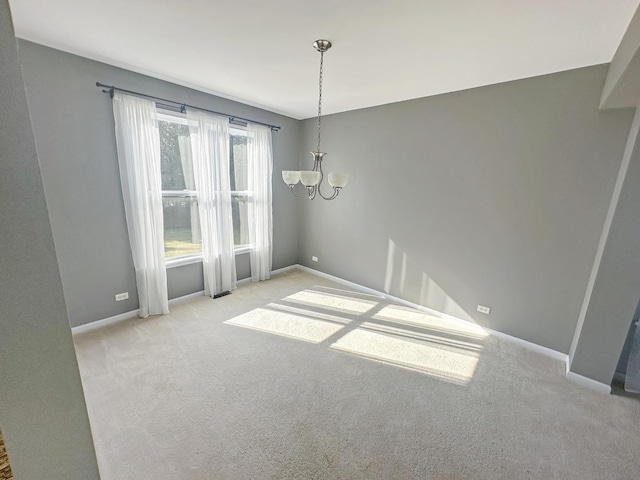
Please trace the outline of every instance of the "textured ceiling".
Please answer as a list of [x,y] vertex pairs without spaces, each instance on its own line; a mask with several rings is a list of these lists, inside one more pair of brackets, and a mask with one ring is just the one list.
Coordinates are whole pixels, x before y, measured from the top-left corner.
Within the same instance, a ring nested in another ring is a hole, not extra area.
[[319,54],[310,46],[315,39],[327,38],[335,44],[325,57],[325,83],[323,113],[333,113],[481,86],[602,63],[610,61],[640,0],[538,0],[532,1],[480,0],[326,0],[322,2],[303,0],[245,0],[241,2],[201,0],[111,0],[105,3],[92,0],[9,0],[18,37],[295,117],[306,118],[316,115]]

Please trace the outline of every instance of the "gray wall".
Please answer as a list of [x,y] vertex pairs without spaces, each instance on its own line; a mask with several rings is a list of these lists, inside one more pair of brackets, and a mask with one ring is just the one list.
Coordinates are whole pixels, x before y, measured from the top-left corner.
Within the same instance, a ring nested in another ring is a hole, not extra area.
[[606,384],[611,382],[622,349],[628,334],[630,322],[638,305],[640,286],[640,188],[640,135],[636,140],[604,250],[571,366],[571,371]]
[[[273,134],[274,166],[273,210],[274,214],[274,243],[273,268],[277,269],[295,263],[297,256],[296,204],[290,200],[279,175],[279,170],[295,168],[300,121],[186,88],[32,43],[20,39],[20,51],[36,142],[39,150],[43,177],[71,325],[75,326],[136,309],[137,301],[134,272],[128,239],[117,163],[112,106],[108,96],[95,87],[96,81],[282,126],[282,131]],[[168,269],[169,297],[173,298],[202,290],[201,264]],[[238,278],[248,277],[248,255],[238,256]],[[129,301],[115,302],[114,294],[126,291],[131,295]]]
[[[632,110],[599,112],[598,105],[608,66],[602,65],[324,117],[322,150],[326,152],[325,171],[345,171],[351,174],[350,184],[334,202],[305,202],[300,213],[300,263],[421,304],[472,318],[484,326],[563,352],[568,352],[632,119]],[[315,119],[303,121],[300,158],[315,146]],[[490,316],[475,313],[477,303],[492,307]],[[311,263],[311,255],[319,256],[319,263]]]
[[0,427],[3,432],[15,479],[86,480],[95,479],[99,476],[80,378],[71,336],[37,155],[18,56],[16,40],[13,33],[7,0],[0,0],[0,223],[0,397]]

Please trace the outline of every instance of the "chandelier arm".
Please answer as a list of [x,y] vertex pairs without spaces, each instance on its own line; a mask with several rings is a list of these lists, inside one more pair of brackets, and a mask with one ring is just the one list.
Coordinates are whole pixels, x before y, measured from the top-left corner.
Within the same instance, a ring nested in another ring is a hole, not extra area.
[[320,191],[320,196],[325,200],[331,200],[335,199],[338,195],[339,193],[339,189],[334,188],[334,193],[332,196],[328,197],[325,197]]
[[294,189],[295,187],[295,185],[290,185],[291,192],[295,198],[305,199],[309,198],[308,195],[306,195],[300,196],[296,194]]
[[322,183],[324,176],[324,172],[323,174],[321,159],[316,158],[314,166],[314,170],[318,171],[320,174],[320,180],[316,187],[319,194],[324,200],[333,200],[337,195],[335,187],[333,196],[326,196],[322,193],[321,188]]

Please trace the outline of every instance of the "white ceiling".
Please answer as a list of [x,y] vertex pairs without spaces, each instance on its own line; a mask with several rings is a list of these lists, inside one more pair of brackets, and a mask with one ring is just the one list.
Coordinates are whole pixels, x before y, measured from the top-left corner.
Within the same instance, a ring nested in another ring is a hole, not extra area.
[[607,62],[611,60],[640,0],[325,0],[321,2],[308,0],[117,0],[9,0],[18,37],[295,117],[306,118],[316,115],[319,54],[310,44],[318,38],[328,38],[335,45],[325,56],[325,82],[323,113],[332,113],[460,90]]

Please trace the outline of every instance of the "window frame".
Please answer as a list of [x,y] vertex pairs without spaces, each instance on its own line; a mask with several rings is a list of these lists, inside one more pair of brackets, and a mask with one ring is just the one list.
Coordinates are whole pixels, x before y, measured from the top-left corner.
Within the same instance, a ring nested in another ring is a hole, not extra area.
[[[203,262],[202,261],[202,253],[194,253],[167,258],[165,255],[165,262],[166,268],[170,268]],[[185,113],[163,109],[156,107],[157,119],[160,121],[170,122],[188,126],[188,121]],[[162,190],[161,194],[163,198],[197,198],[198,194],[197,190],[188,190]],[[251,252],[254,248],[253,244],[234,245],[234,256]],[[229,136],[234,135],[248,136],[246,128],[235,124],[231,124],[229,130]],[[231,197],[238,197],[242,196],[248,199],[249,201],[253,199],[254,192],[249,190],[244,190],[240,191],[231,191]]]
[[[238,198],[243,197],[247,199],[247,202],[253,201],[254,196],[254,192],[250,190],[231,190],[231,198],[235,197]],[[230,124],[229,131],[230,138],[232,135],[248,137],[248,135],[246,126],[242,126],[234,124]],[[254,245],[250,243],[246,244],[236,246],[234,243],[234,253],[248,253],[254,249]],[[230,144],[230,150],[231,148],[231,142]]]

